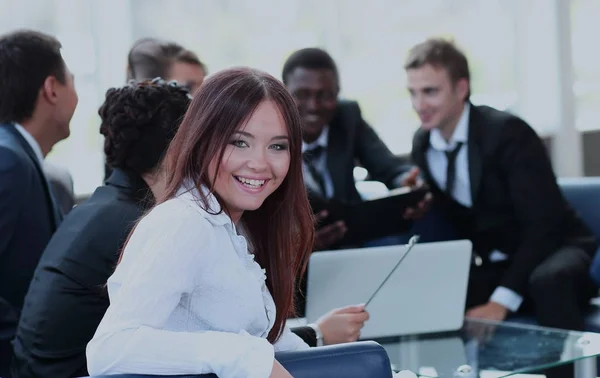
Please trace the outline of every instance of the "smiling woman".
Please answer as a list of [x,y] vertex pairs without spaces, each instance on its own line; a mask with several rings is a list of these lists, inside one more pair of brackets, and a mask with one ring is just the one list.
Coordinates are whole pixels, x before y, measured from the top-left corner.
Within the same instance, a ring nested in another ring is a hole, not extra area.
[[302,180],[300,118],[292,97],[278,80],[262,72],[244,68],[223,70],[207,79],[196,94],[166,155],[167,186],[157,204],[136,226],[124,248],[121,261],[108,281],[110,306],[87,349],[88,370],[92,375],[120,373],[145,374],[191,374],[214,373],[221,377],[291,377],[274,359],[274,351],[302,349],[309,347],[285,326],[286,318],[293,310],[293,287],[296,276],[305,268],[307,256],[312,247],[313,235],[312,214]]

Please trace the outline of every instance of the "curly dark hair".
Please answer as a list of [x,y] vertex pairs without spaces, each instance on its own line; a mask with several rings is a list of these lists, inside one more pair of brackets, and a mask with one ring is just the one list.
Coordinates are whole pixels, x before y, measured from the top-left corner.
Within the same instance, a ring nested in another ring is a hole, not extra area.
[[119,168],[135,172],[140,175],[151,172],[157,167],[176,132],[190,102],[191,97],[188,90],[173,83],[167,83],[158,79],[131,84],[118,88],[112,88],[107,91],[105,101],[98,111],[101,118],[100,133],[105,136],[104,149],[107,164],[112,168]]

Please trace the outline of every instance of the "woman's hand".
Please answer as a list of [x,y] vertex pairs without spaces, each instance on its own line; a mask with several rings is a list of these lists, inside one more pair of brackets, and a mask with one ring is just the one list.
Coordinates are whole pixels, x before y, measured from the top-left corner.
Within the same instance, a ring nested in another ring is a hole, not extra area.
[[319,319],[317,323],[323,335],[323,340],[325,345],[337,344],[357,341],[360,335],[360,331],[363,327],[365,322],[369,319],[369,314],[365,310],[365,305],[360,305],[356,306],[349,306],[333,310]]

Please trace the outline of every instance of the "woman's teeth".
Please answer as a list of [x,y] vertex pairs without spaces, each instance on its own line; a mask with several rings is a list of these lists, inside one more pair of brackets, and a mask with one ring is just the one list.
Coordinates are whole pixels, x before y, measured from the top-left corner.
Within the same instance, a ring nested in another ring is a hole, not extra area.
[[235,178],[246,186],[252,188],[258,188],[262,186],[263,186],[266,181],[267,180],[263,180],[247,179],[242,177],[238,177],[236,176]]

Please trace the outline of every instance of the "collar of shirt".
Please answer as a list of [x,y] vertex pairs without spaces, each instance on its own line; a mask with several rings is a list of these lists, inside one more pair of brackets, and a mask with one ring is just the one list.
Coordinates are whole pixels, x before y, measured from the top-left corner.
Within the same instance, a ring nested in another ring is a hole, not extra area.
[[303,153],[308,150],[311,150],[319,146],[326,148],[328,144],[328,135],[329,127],[327,124],[323,129],[321,134],[318,139],[312,142],[307,144],[304,142],[302,142],[302,151]]
[[466,102],[460,118],[449,142],[446,142],[438,129],[432,129],[430,136],[430,144],[435,150],[442,151],[446,151],[454,149],[458,141],[459,142],[466,143],[468,140],[469,123],[470,103]]
[[235,230],[236,228],[231,219],[222,208],[215,195],[209,191],[208,187],[202,186],[202,194],[207,198],[208,208],[205,209],[201,197],[200,193],[191,179],[187,179],[182,186],[177,192],[176,196],[185,201],[190,203],[190,205],[206,218],[210,223],[216,226],[220,226],[231,225]]
[[14,125],[18,132],[20,133],[30,146],[34,152],[41,166],[43,165],[44,157],[38,142],[35,139],[24,127],[19,124],[15,123]]

